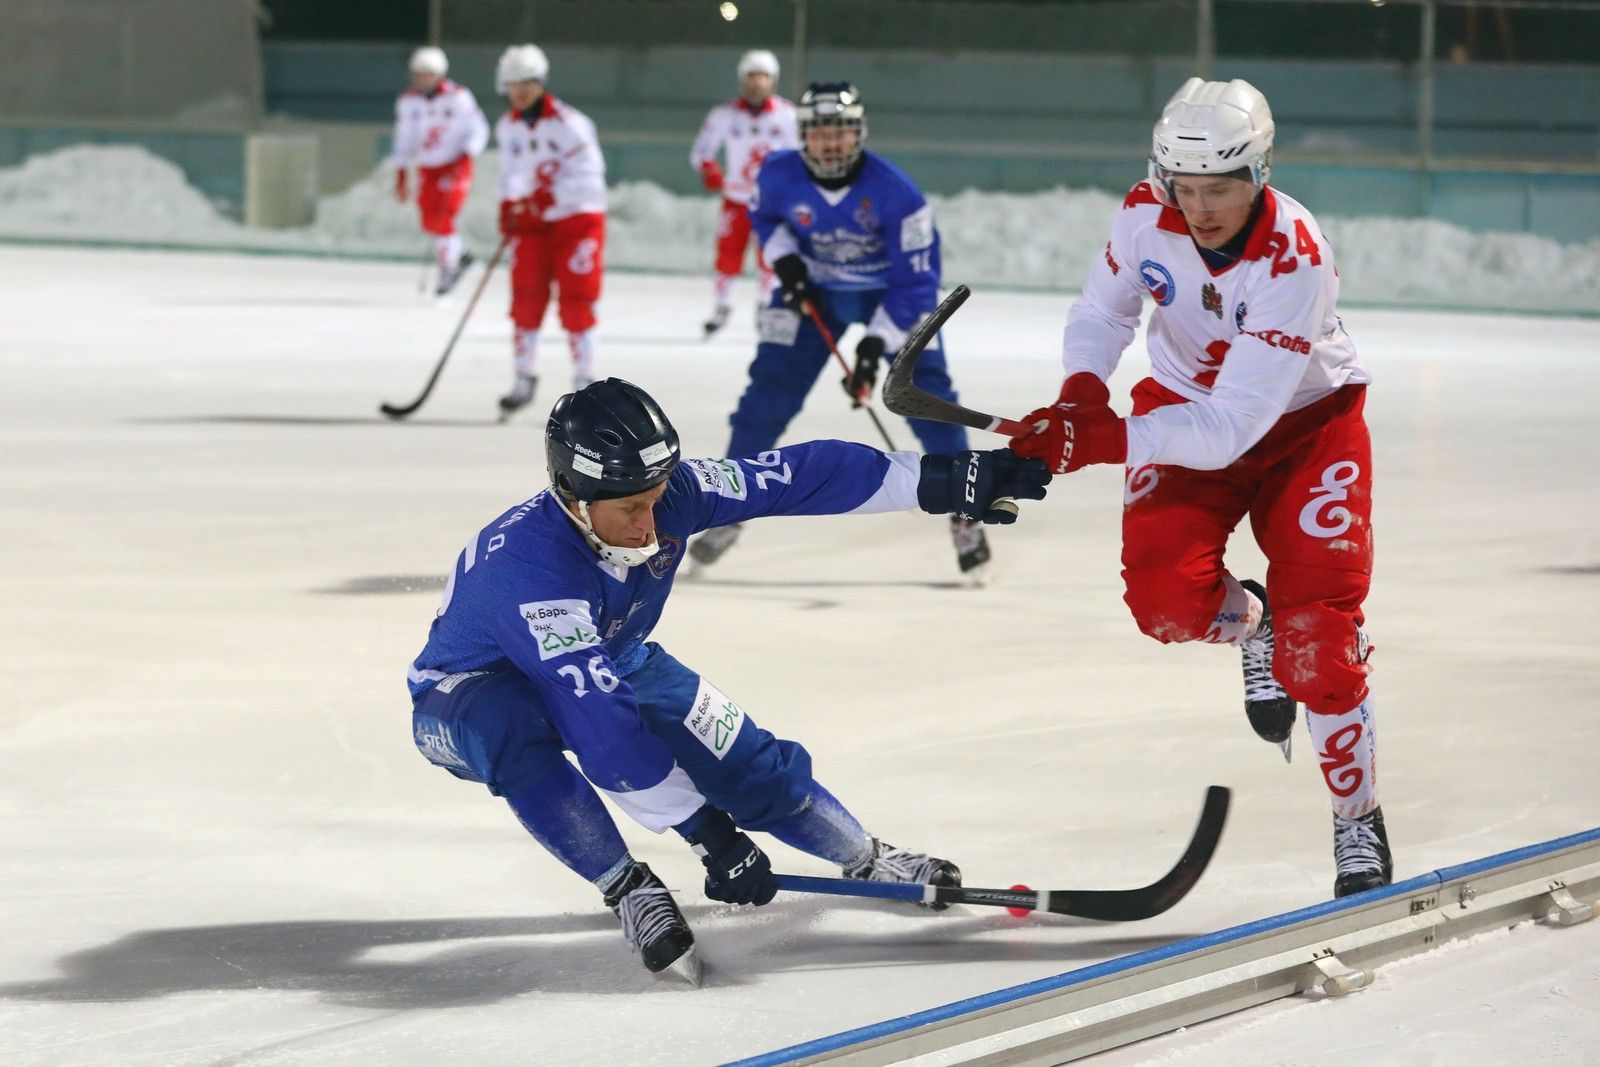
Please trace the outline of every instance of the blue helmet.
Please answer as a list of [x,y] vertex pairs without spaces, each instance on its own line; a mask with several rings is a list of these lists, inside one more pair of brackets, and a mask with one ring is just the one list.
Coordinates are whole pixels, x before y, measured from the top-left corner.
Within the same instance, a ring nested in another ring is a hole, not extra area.
[[640,388],[619,378],[606,378],[560,398],[550,412],[545,431],[547,465],[552,486],[572,499],[585,503],[636,495],[665,482],[681,458],[679,436],[656,401]]

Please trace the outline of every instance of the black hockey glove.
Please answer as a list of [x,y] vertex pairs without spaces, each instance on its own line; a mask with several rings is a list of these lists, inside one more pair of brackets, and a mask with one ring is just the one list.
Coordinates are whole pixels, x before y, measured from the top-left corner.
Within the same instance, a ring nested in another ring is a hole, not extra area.
[[1043,499],[1052,476],[1042,460],[1020,458],[1007,449],[926,455],[921,459],[921,475],[918,487],[918,503],[922,510],[935,514],[956,513],[968,519],[990,524],[1008,524],[1016,522],[1016,511],[993,507],[998,498]]
[[885,342],[881,337],[869,335],[862,338],[856,349],[856,362],[852,373],[842,381],[845,392],[850,396],[854,407],[860,407],[867,401],[876,382],[879,366],[886,350]]
[[778,279],[784,304],[798,312],[804,304],[813,302],[814,294],[804,260],[797,254],[791,253],[780,258],[773,263],[773,270]]
[[709,806],[702,808],[683,825],[694,829],[680,831],[707,869],[704,891],[707,897],[725,903],[763,905],[769,903],[777,893],[778,884],[769,859],[747,835],[739,831],[728,814]]

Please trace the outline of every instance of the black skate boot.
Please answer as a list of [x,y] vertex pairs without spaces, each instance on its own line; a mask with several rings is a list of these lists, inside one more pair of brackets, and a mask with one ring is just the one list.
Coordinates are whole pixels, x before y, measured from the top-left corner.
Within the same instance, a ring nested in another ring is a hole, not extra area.
[[531,403],[538,380],[536,376],[517,374],[511,393],[499,398],[500,421],[504,422],[517,411]]
[[1336,868],[1335,897],[1343,897],[1392,883],[1393,864],[1380,806],[1361,818],[1347,819],[1334,814],[1334,855]]
[[701,984],[702,967],[694,948],[693,934],[670,892],[645,864],[636,861],[613,891],[605,895],[605,902],[619,918],[625,938],[639,953],[646,968],[654,974],[669,971],[696,986]]
[[1275,647],[1271,612],[1265,588],[1254,580],[1240,580],[1240,585],[1258,598],[1262,605],[1262,616],[1256,634],[1240,643],[1244,676],[1245,708],[1250,724],[1259,737],[1279,746],[1287,763],[1291,754],[1291,735],[1297,712],[1297,705],[1275,678],[1272,668]]
[[476,260],[470,252],[463,252],[455,268],[441,268],[436,289],[436,296],[443,296],[448,294],[460,280],[466,271]]
[[950,526],[952,539],[957,555],[960,572],[981,586],[987,578],[987,565],[992,557],[982,524],[952,514]]
[[712,315],[703,323],[704,335],[703,339],[708,339],[720,330],[728,321],[731,310],[728,305],[719,305],[714,308]]
[[[898,848],[873,837],[872,850],[862,862],[855,866],[842,869],[846,878],[868,881],[931,884],[937,886],[959,887],[962,883],[962,876],[958,867],[950,861]],[[916,906],[943,911],[949,905],[941,903],[920,903]]]
[[689,557],[700,570],[716,562],[737,540],[742,530],[742,524],[735,524],[709,529],[690,544],[688,550]]

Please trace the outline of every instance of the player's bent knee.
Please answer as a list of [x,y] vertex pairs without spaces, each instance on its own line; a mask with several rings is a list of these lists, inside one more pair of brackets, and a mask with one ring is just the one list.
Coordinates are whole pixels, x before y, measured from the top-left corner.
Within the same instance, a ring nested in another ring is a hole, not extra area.
[[1163,643],[1176,643],[1201,640],[1208,631],[1216,609],[1207,603],[1214,590],[1199,587],[1179,571],[1153,570],[1135,573],[1125,572],[1124,600],[1141,632]]

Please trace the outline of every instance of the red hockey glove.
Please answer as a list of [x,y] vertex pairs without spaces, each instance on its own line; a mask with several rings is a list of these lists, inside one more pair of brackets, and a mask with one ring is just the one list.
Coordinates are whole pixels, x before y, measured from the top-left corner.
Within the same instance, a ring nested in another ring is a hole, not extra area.
[[525,236],[534,233],[541,221],[542,214],[534,204],[531,197],[518,200],[505,200],[500,203],[500,232],[507,237]]
[[1094,374],[1087,372],[1078,372],[1067,378],[1063,384],[1057,402],[1086,408],[1105,406],[1109,405],[1110,395],[1106,384]]
[[402,166],[395,173],[394,195],[396,202],[405,203],[409,196],[408,181],[408,171]]
[[702,181],[705,189],[710,192],[721,192],[724,186],[724,174],[719,164],[714,160],[707,160],[701,166]]
[[1019,456],[1042,459],[1054,474],[1068,474],[1092,464],[1125,462],[1127,455],[1127,437],[1126,422],[1105,405],[1083,407],[1069,403],[1058,404],[1031,412],[1019,421],[1037,428],[1034,433],[1013,439],[1010,448]]

